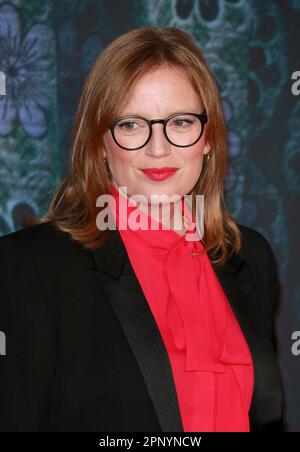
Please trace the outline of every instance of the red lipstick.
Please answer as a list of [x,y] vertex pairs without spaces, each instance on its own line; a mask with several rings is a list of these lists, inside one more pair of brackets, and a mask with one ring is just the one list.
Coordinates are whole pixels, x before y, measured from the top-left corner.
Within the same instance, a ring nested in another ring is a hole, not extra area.
[[161,181],[165,180],[173,175],[178,169],[179,168],[169,167],[164,167],[162,168],[149,168],[141,169],[142,172],[148,177],[152,180],[157,181]]

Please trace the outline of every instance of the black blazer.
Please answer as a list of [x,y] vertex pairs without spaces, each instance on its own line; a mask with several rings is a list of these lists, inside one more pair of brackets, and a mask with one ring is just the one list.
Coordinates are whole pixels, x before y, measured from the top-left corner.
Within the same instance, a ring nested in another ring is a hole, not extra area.
[[[0,330],[6,334],[6,355],[0,357],[0,431],[15,431],[183,432],[182,424],[172,372],[166,349],[153,316],[128,258],[126,249],[117,230],[109,231],[109,238],[105,245],[93,251],[86,250],[79,242],[73,240],[69,234],[58,231],[51,222],[28,227],[0,238]],[[274,258],[268,243],[261,234],[250,228],[240,226],[244,242],[241,251],[231,257],[223,268],[214,268],[240,324],[252,353],[255,369],[255,390],[250,413],[251,431],[280,430],[282,417],[282,395],[279,371],[274,351],[272,319],[277,300],[278,283]]]

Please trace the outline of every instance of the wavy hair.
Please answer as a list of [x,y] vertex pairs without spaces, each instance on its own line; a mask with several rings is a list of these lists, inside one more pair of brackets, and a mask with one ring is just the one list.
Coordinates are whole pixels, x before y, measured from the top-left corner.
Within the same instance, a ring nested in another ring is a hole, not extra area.
[[136,83],[142,75],[160,65],[167,65],[184,71],[196,92],[200,96],[208,118],[205,132],[207,141],[210,145],[209,159],[203,166],[197,182],[191,193],[194,213],[196,194],[204,195],[205,204],[204,219],[203,244],[214,262],[221,265],[225,263],[230,253],[239,251],[241,244],[241,233],[233,218],[225,209],[224,192],[225,179],[228,167],[227,138],[223,112],[216,82],[201,52],[191,37],[183,31],[175,27],[158,28],[154,27],[145,27],[132,30],[120,36],[107,46],[98,57],[86,79],[78,107],[72,145],[67,172],[49,206],[48,211],[44,216],[35,218],[32,222],[39,223],[54,221],[57,228],[68,233],[87,248],[99,247],[106,239],[106,231],[98,230],[96,223],[97,209],[96,200],[99,195],[110,193],[112,186],[108,168],[103,159],[103,136],[111,123],[128,100]]

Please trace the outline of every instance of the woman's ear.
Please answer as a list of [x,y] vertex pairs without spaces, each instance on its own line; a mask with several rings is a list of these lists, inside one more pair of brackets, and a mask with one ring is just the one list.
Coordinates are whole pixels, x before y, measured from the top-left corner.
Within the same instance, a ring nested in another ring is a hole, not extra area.
[[208,144],[210,143],[206,143],[204,147],[203,154],[206,154],[210,152],[211,148],[212,147]]

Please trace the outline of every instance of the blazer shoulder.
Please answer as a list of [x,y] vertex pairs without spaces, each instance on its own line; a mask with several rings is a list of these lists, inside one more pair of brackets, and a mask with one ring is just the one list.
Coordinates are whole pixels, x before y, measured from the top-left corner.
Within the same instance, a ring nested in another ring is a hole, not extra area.
[[66,238],[69,234],[63,232],[58,229],[53,221],[47,221],[47,222],[26,226],[13,232],[11,232],[0,237],[0,243],[2,243],[16,239],[16,240],[23,241],[28,243],[37,241],[44,242],[50,240],[53,242],[53,240],[60,239],[63,237]]
[[71,235],[66,232],[59,230],[53,221],[49,221],[47,222],[41,223],[28,226],[0,237],[0,254],[9,252],[9,254],[19,254],[21,250],[29,252],[33,255],[38,257],[42,260],[47,260],[53,263],[58,263],[62,258],[65,259],[71,260],[79,256],[82,252],[86,251],[83,245],[79,242],[73,239]]
[[266,289],[271,301],[272,310],[274,310],[278,303],[280,292],[280,286],[278,265],[273,248],[269,242],[262,233],[250,227],[238,224],[242,237],[242,244],[240,253],[248,263],[249,267],[258,287],[262,290],[262,288]]
[[267,258],[274,257],[274,254],[270,243],[263,234],[259,231],[255,229],[241,224],[237,224],[238,227],[241,233],[241,248],[240,253],[247,259]]
[[264,244],[268,244],[268,242],[264,235],[259,231],[258,230],[251,227],[240,224],[236,224],[240,230],[243,237],[245,241],[260,244],[258,243]]

